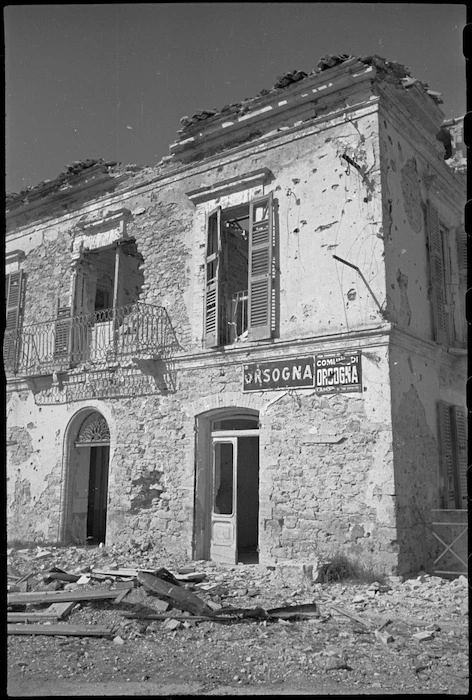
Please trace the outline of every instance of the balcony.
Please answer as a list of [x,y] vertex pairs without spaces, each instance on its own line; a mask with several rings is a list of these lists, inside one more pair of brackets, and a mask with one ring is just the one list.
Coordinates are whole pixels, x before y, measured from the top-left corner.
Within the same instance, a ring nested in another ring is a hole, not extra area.
[[166,358],[178,345],[165,308],[141,303],[106,309],[76,316],[60,315],[54,319],[26,326],[19,331],[6,331],[4,338],[4,361],[6,371],[20,376],[37,376],[83,368],[90,369],[120,365],[134,358]]

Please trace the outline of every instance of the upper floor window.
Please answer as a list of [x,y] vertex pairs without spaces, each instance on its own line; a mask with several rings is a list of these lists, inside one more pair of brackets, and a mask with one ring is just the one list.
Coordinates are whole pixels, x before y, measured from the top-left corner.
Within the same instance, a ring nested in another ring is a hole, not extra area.
[[205,312],[204,330],[206,347],[215,347],[232,343],[246,337],[250,340],[270,339],[274,326],[274,294],[275,240],[273,218],[273,199],[271,194],[254,199],[247,204],[225,209],[219,207],[209,214],[207,226]]
[[465,318],[461,295],[462,270],[465,262],[464,249],[464,233],[457,229],[455,240],[457,251],[457,256],[452,255],[451,242],[454,232],[448,230],[441,222],[436,208],[428,201],[427,212],[427,222],[430,280],[430,296],[432,305],[434,336],[436,342],[449,346],[461,347],[465,344],[464,322]]

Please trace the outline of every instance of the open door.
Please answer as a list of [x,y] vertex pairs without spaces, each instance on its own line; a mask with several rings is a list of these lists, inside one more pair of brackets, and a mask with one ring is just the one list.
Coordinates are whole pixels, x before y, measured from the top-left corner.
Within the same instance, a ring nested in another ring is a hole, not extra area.
[[216,562],[231,564],[237,563],[238,548],[237,543],[237,516],[236,509],[237,487],[237,448],[238,442],[237,438],[214,438],[212,446],[213,455],[213,484],[212,495],[213,501],[211,519],[211,559]]
[[99,446],[90,448],[90,462],[88,496],[87,523],[87,538],[89,542],[105,542],[106,534],[106,525],[108,490],[108,478],[109,446]]

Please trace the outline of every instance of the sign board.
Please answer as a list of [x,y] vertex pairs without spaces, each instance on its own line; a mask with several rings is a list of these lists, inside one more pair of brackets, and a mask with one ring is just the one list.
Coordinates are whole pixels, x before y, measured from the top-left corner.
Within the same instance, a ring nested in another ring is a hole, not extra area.
[[315,387],[318,393],[358,392],[362,392],[361,357],[361,351],[339,351],[339,352],[319,354],[315,356]]
[[314,360],[312,356],[310,357],[296,358],[279,361],[275,361],[255,363],[248,363],[243,365],[243,392],[273,390],[288,388],[313,388],[314,384]]

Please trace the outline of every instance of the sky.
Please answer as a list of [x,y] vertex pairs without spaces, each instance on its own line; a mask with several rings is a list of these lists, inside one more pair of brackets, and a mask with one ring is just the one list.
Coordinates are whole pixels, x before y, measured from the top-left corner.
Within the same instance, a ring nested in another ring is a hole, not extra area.
[[169,145],[176,140],[181,117],[243,100],[272,87],[279,75],[294,69],[310,72],[324,55],[344,53],[355,56],[378,55],[409,67],[413,76],[429,84],[430,89],[442,93],[442,108],[447,119],[463,115],[466,109],[465,62],[462,51],[462,33],[466,20],[466,5],[457,3],[338,3],[332,2],[282,3],[182,3],[63,4],[17,4],[4,7],[6,117],[5,126],[6,152],[5,167],[7,192],[17,192],[59,175],[70,163],[90,158],[153,166],[169,153]]

